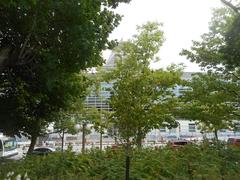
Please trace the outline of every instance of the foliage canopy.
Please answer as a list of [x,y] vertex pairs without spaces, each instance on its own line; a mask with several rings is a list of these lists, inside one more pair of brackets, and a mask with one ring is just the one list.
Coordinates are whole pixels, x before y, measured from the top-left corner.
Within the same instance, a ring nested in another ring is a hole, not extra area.
[[162,69],[158,70],[151,70],[149,67],[150,61],[154,59],[156,54],[163,42],[163,33],[161,29],[161,24],[149,22],[144,25],[138,27],[138,34],[134,36],[131,40],[122,43],[116,48],[115,53],[116,68],[113,69],[108,75],[113,82],[112,94],[110,104],[113,109],[111,120],[117,129],[119,139],[123,140],[127,143],[131,142],[140,146],[141,146],[141,142],[148,132],[155,128],[168,125],[169,127],[176,126],[176,124],[173,113],[175,106],[174,95],[171,89],[178,83],[180,82],[181,69],[174,66],[169,67],[166,71]]
[[129,2],[129,0],[85,0],[81,1],[75,0],[61,0],[57,1],[53,0],[42,1],[38,0],[14,0],[8,1],[4,0],[0,2],[0,75],[0,113],[1,124],[0,128],[4,133],[13,134],[19,134],[24,133],[35,137],[39,135],[47,124],[52,121],[51,114],[57,112],[61,109],[66,110],[75,100],[79,99],[83,100],[87,93],[87,89],[92,82],[80,71],[91,67],[100,65],[104,62],[101,53],[105,48],[111,48],[115,45],[115,41],[109,41],[108,36],[119,23],[121,18],[118,14],[114,13],[113,8],[117,7],[120,2]]

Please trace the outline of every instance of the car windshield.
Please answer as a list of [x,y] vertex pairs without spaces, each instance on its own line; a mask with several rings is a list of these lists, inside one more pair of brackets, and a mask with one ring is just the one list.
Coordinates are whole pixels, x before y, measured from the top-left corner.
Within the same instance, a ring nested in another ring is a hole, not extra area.
[[4,150],[7,151],[9,151],[17,148],[16,140],[14,139],[10,139],[3,142],[4,146],[3,144],[4,147]]

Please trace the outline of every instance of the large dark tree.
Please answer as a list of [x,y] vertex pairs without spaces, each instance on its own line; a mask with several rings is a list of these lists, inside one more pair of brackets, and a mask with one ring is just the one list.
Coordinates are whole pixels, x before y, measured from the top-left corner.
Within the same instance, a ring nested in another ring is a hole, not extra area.
[[70,71],[81,69],[101,64],[102,60],[100,52],[111,45],[113,44],[107,40],[107,37],[118,24],[121,17],[110,10],[106,7],[117,6],[119,1],[95,0],[49,0],[45,1],[35,0],[31,1],[25,0],[21,1],[15,0],[13,1],[1,1],[0,4],[0,58],[0,66],[2,71],[9,67],[19,66],[28,64],[36,60],[36,56],[40,55],[45,58],[48,57],[48,62],[64,68],[65,70]]
[[126,0],[49,0],[44,1],[40,0],[4,0],[0,2],[0,108],[0,130],[8,134],[19,134],[23,133],[31,136],[32,144],[30,150],[32,149],[37,137],[52,119],[50,114],[57,111],[61,108],[67,108],[77,97],[82,99],[86,94],[86,90],[90,82],[80,71],[90,67],[101,65],[103,61],[101,54],[103,49],[110,48],[114,45],[115,41],[108,41],[108,36],[119,23],[121,17],[114,13],[111,9],[116,7],[121,2],[129,2]]

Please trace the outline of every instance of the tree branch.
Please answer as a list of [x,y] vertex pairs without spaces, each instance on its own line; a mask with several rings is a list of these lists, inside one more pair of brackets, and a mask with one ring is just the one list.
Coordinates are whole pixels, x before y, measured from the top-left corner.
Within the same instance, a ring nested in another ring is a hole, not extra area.
[[9,54],[11,50],[12,49],[8,47],[6,48],[2,48],[0,51],[0,66],[1,68],[4,67],[6,59],[8,59]]
[[240,7],[238,7],[232,4],[231,1],[223,0],[221,0],[222,3],[229,7],[235,12],[238,14],[240,14],[239,9],[240,11]]
[[231,72],[227,72],[227,74],[231,76],[232,75],[233,76],[238,80],[240,80],[240,77],[235,74],[236,73]]
[[20,59],[24,58],[25,54],[25,51],[27,51],[26,48],[28,44],[28,43],[30,40],[30,38],[32,35],[33,28],[32,27],[31,31],[27,36],[21,48],[18,58]]

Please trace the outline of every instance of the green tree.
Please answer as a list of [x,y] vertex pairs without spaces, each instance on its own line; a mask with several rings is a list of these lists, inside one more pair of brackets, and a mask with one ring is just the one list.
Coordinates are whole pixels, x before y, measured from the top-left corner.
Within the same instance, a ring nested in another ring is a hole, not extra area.
[[[104,128],[108,127],[107,126],[107,122],[105,121],[103,121],[108,113],[103,111],[102,112],[97,109],[98,108],[92,107],[87,107],[85,106],[81,109],[76,110],[78,111],[72,112],[72,114],[75,120],[75,123],[81,126],[80,129],[81,132],[82,130],[82,153],[86,152],[85,151],[86,137],[87,134],[90,134],[92,129],[94,129],[101,134],[100,139],[101,142],[102,140],[101,140]],[[102,142],[100,144],[100,149],[102,149]]]
[[119,15],[114,13],[110,8],[115,7],[121,2],[127,2],[130,0],[104,0],[100,1],[90,0],[58,0],[60,1],[49,0],[45,1],[35,0],[30,1],[26,0],[20,1],[15,0],[11,1],[0,1],[0,8],[1,17],[0,24],[1,29],[0,38],[0,66],[2,71],[3,71],[10,67],[17,67],[25,65],[37,60],[41,55],[41,61],[45,61],[53,66],[62,67],[67,71],[75,71],[102,64],[103,62],[101,55],[102,50],[112,46],[115,42],[107,40],[108,36],[119,23],[120,19],[121,19]]
[[139,34],[134,36],[133,40],[130,40],[119,45],[118,49],[116,49],[116,67],[109,75],[113,81],[113,85],[112,94],[110,102],[112,109],[113,107],[112,119],[117,127],[119,138],[129,143],[131,138],[131,142],[140,146],[142,140],[150,130],[161,126],[165,123],[171,125],[176,125],[173,114],[172,112],[175,106],[175,102],[174,95],[171,88],[173,88],[176,84],[180,82],[181,69],[174,66],[169,67],[167,70],[152,70],[148,67],[150,62],[158,51],[163,41],[163,33],[160,29],[160,24],[150,22],[138,28]]
[[239,0],[234,0],[234,2],[231,1],[233,0],[221,0],[221,2],[225,4],[225,5],[229,7],[234,11],[236,12],[234,13],[240,13],[240,4]]
[[[218,91],[220,89],[222,94],[226,94],[228,96],[216,96],[212,104],[213,105],[218,101],[222,103],[220,108],[226,108],[226,110],[219,109],[222,113],[222,117],[228,117],[229,113],[227,112],[228,106],[223,102],[228,102],[228,104],[234,104],[239,107],[240,101],[239,102],[240,94],[239,88],[240,72],[240,66],[239,62],[240,52],[240,32],[239,25],[240,21],[239,6],[239,1],[230,2],[232,1],[221,0],[226,6],[226,7],[213,10],[213,16],[209,28],[209,32],[202,35],[202,39],[199,41],[193,41],[193,46],[192,44],[191,50],[184,50],[180,53],[184,55],[193,62],[198,63],[201,67],[205,68],[211,72],[217,73],[219,77],[214,76],[209,76],[209,81],[206,76],[206,78],[199,78],[199,81],[203,80],[202,81],[208,84],[209,88],[211,86],[210,83],[214,83]],[[217,113],[218,106],[214,106],[211,112],[213,116],[217,115],[211,120],[209,115],[209,121],[215,121],[214,118],[219,123],[221,118],[220,117],[221,113]],[[222,124],[228,124],[228,121],[233,119],[232,118],[226,119],[215,129],[219,129]],[[215,77],[216,81],[212,80],[210,82],[211,77]],[[207,106],[211,102],[206,102],[205,106]],[[211,92],[215,90],[210,88],[209,91]],[[237,114],[237,119],[239,118],[239,114]],[[213,123],[215,122],[209,122],[209,125]],[[201,101],[202,105],[205,102]],[[215,99],[219,97],[219,100]],[[221,98],[225,97],[225,99]]]
[[[220,72],[222,74],[224,74],[226,79],[231,80],[235,82],[239,81],[240,77],[239,67],[240,67],[239,61],[240,53],[239,49],[240,45],[240,32],[239,28],[240,18],[240,12],[239,14],[240,5],[238,0],[234,1],[235,4],[230,1],[221,0],[227,7],[215,9],[213,12],[213,16],[211,20],[209,28],[209,32],[202,35],[202,41],[194,41],[190,51],[185,49],[180,53],[186,56],[190,61],[198,63],[201,67]],[[238,93],[234,93],[235,95]]]
[[64,143],[65,135],[66,133],[73,134],[77,134],[79,130],[79,129],[76,128],[77,123],[72,113],[71,115],[69,112],[59,111],[57,115],[54,115],[54,118],[57,118],[54,123],[54,133],[59,133],[60,138],[61,137],[62,142],[61,149],[63,153],[64,147]]
[[49,117],[60,109],[65,109],[73,101],[77,98],[83,98],[86,94],[89,81],[85,76],[79,74],[80,71],[93,66],[101,65],[103,61],[101,55],[102,49],[111,48],[115,43],[115,41],[108,41],[108,36],[119,23],[120,19],[119,15],[115,14],[111,8],[115,8],[120,2],[129,2],[126,0],[116,0],[92,1],[64,0],[56,1],[50,0],[44,1],[36,0],[30,1],[26,0],[20,1],[15,0],[9,1],[0,1],[0,13],[1,15],[0,24],[0,103],[1,107],[0,114],[1,123],[0,128],[4,133],[11,134],[19,134],[23,133],[31,137],[31,141],[30,152],[33,148],[37,137],[51,121]]
[[[222,70],[222,68],[226,68],[228,70],[232,70],[231,66],[232,67],[234,68],[239,65],[230,63],[228,58],[223,57],[227,55],[222,52],[225,47],[226,43],[225,35],[226,35],[234,21],[234,16],[235,18],[233,11],[230,9],[225,8],[221,8],[214,11],[213,10],[213,15],[209,28],[209,32],[204,34],[201,36],[202,40],[200,41],[193,41],[193,46],[192,44],[191,50],[186,50],[184,49],[181,53],[181,54],[186,56],[190,61],[198,63],[201,67],[202,67],[210,69],[212,68]],[[223,67],[218,67],[220,64],[224,66]],[[237,63],[239,62],[235,62],[233,63]]]
[[108,130],[110,126],[109,121],[107,121],[108,117],[110,113],[104,110],[100,110],[95,111],[94,115],[92,119],[93,119],[93,126],[94,130],[100,134],[100,140],[99,138],[100,146],[100,150],[102,150],[103,146],[102,147],[103,143],[103,134],[104,134],[106,130]]
[[[65,108],[69,106],[75,101],[82,98],[82,102],[87,93],[87,87],[89,86],[90,82],[84,74],[72,74],[71,76],[58,79],[54,84],[53,89],[48,89],[47,83],[46,85],[42,79],[40,83],[36,78],[30,80],[30,82],[19,80],[18,82],[18,86],[14,88],[11,85],[7,84],[6,85],[2,95],[0,103],[2,107],[0,111],[1,121],[1,129],[6,133],[11,135],[15,134],[19,135],[23,134],[31,138],[31,144],[29,149],[30,153],[33,149],[36,142],[37,137],[45,133],[45,129],[54,119],[50,117],[57,112],[58,112],[59,108]],[[27,77],[27,74],[21,74],[26,77]]]
[[173,66],[169,68],[165,71],[161,69],[154,71],[149,68],[150,61],[156,58],[155,56],[163,42],[163,33],[161,29],[161,24],[150,22],[138,27],[138,34],[133,37],[133,39],[126,42],[122,42],[115,51],[116,63],[116,67],[107,75],[113,83],[112,94],[110,101],[110,104],[113,110],[110,119],[117,131],[117,138],[125,144],[126,154],[126,179],[129,179],[130,159],[129,154],[132,144],[141,147],[142,141],[145,137],[147,133],[156,128],[166,125],[172,127],[177,125],[173,113],[175,106],[174,95],[171,88],[181,81],[180,80],[181,70]]
[[224,73],[233,72],[240,66],[239,62],[239,58],[240,50],[239,52],[240,41],[239,36],[240,38],[239,22],[240,24],[240,15],[234,7],[240,9],[229,2],[224,0],[220,0],[225,4],[229,6],[213,10],[213,16],[210,23],[209,28],[209,32],[202,35],[202,41],[193,41],[193,46],[192,44],[191,50],[183,50],[181,54],[186,56],[189,59],[194,62],[199,63],[200,66],[204,67],[217,69],[223,71]]
[[218,75],[209,73],[210,74],[198,74],[193,76],[192,80],[187,85],[192,88],[192,90],[183,92],[181,99],[182,103],[180,110],[181,117],[187,119],[195,121],[199,126],[203,132],[214,132],[215,138],[218,139],[217,132],[221,129],[228,129],[234,126],[234,121],[240,117],[239,112],[236,107],[237,103],[235,98],[233,97],[231,93],[227,93],[223,87],[229,89],[238,88],[235,83],[230,83],[223,80]]

